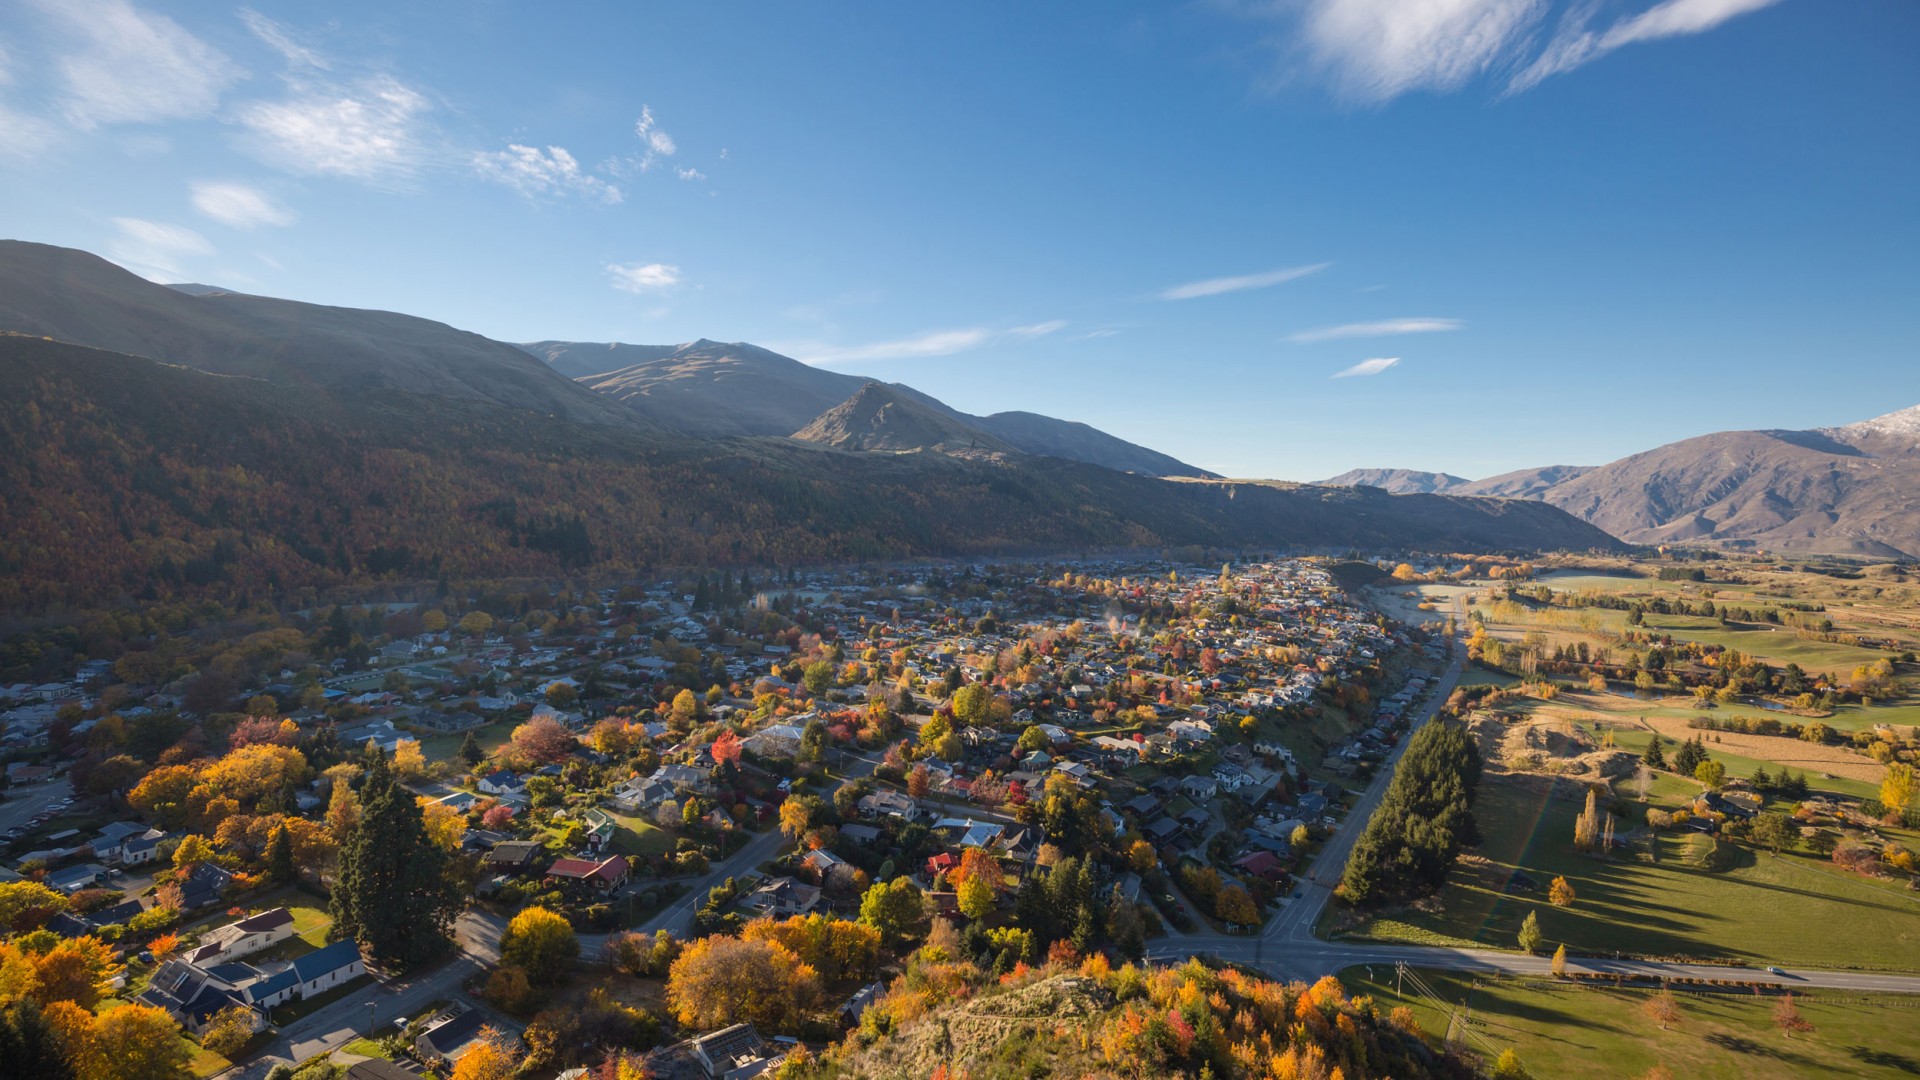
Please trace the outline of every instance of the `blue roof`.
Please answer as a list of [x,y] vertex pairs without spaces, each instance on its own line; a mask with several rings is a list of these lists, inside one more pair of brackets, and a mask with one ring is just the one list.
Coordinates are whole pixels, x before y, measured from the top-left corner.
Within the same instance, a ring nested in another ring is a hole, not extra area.
[[341,940],[294,960],[292,970],[301,982],[307,982],[336,969],[343,968],[360,959],[358,943],[352,940]]
[[294,969],[290,967],[254,982],[248,987],[248,991],[255,1001],[263,1000],[297,984],[300,980]]

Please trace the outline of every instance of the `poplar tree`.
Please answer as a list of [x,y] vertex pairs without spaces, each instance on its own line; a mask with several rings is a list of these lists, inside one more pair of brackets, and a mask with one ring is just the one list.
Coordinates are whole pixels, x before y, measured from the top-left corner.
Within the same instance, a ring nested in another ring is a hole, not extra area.
[[339,877],[331,898],[335,937],[356,939],[374,959],[403,968],[413,967],[437,954],[447,944],[447,931],[463,900],[445,873],[447,853],[430,839],[415,796],[396,781],[384,754],[376,748],[368,753],[358,792],[362,810],[341,848]]

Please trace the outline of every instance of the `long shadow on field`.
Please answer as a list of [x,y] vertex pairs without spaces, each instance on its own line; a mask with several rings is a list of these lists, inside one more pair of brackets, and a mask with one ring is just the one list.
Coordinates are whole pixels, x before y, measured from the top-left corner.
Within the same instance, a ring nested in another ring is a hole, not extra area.
[[1897,1070],[1911,1074],[1920,1074],[1920,1063],[1907,1056],[1875,1048],[1856,1045],[1845,1048],[1848,1054],[1857,1060],[1870,1065]]
[[1767,1057],[1791,1063],[1804,1064],[1809,1060],[1802,1055],[1766,1045],[1748,1037],[1721,1033],[1715,1033],[1705,1037],[1705,1041],[1722,1049],[1735,1053]]

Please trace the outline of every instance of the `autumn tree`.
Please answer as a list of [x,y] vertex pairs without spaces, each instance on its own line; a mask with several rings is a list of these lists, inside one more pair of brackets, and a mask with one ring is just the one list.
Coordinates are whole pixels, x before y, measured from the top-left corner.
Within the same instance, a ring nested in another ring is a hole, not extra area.
[[823,991],[817,971],[778,942],[712,936],[689,943],[670,967],[666,1000],[680,1023],[692,1029],[707,1030],[748,1021],[764,1029],[779,1030],[795,1025],[819,1007]]
[[800,794],[787,796],[779,810],[780,829],[788,838],[797,842],[824,813],[825,807],[819,796]]
[[564,725],[551,716],[542,715],[516,727],[509,738],[514,751],[539,764],[548,764],[562,761],[572,756],[578,747],[577,739]]
[[565,917],[542,907],[527,907],[513,917],[501,938],[502,961],[523,968],[533,982],[545,984],[555,984],[579,955],[579,944],[571,925]]
[[1576,851],[1590,852],[1595,850],[1600,843],[1601,825],[1600,812],[1598,808],[1596,791],[1590,787],[1587,792],[1584,809],[1576,819],[1575,826],[1574,847]]
[[729,729],[722,732],[711,745],[710,752],[717,765],[738,765],[742,757],[743,745],[736,733]]
[[67,896],[36,881],[25,880],[0,883],[0,927],[16,931],[26,931],[36,929],[54,916],[69,909],[70,901]]
[[40,1008],[31,1000],[22,1000],[6,1008],[0,1008],[0,1064],[7,1075],[38,1080],[79,1080],[59,1031],[49,1022]]
[[[874,927],[824,914],[796,915],[783,920],[760,918],[746,924],[741,935],[744,940],[771,940],[787,948],[829,982],[869,978],[878,969],[882,956],[883,939],[881,932]],[[650,959],[649,967],[658,971],[664,966]]]
[[980,919],[991,913],[995,907],[995,891],[981,878],[976,876],[967,878],[958,885],[957,896],[961,912],[970,919]]
[[1913,765],[1898,761],[1887,762],[1879,793],[1880,800],[1889,821],[1898,821],[1908,810],[1916,807],[1916,771]]
[[1709,759],[1701,762],[1695,767],[1693,775],[1696,780],[1710,790],[1718,790],[1723,785],[1726,771],[1723,763]]
[[1658,1024],[1661,1030],[1665,1031],[1682,1020],[1682,1013],[1678,1002],[1671,990],[1663,987],[1661,991],[1648,999],[1641,1008],[1648,1019]]
[[165,765],[153,769],[128,793],[127,800],[131,806],[154,821],[163,828],[171,830],[185,827],[189,814],[189,795],[200,781],[197,770],[187,765]]
[[1550,884],[1549,893],[1550,902],[1557,907],[1569,907],[1575,902],[1576,896],[1575,889],[1564,876],[1556,876]]
[[1557,978],[1565,978],[1567,973],[1566,947],[1563,943],[1558,945],[1552,957],[1550,970],[1552,975]]
[[495,1030],[488,1027],[462,1052],[452,1071],[450,1080],[511,1080],[519,1072],[519,1063],[509,1043]]
[[1792,1039],[1796,1033],[1811,1033],[1815,1026],[1803,1016],[1798,1007],[1793,994],[1789,992],[1780,998],[1773,1011],[1773,1020],[1788,1039]]
[[1261,920],[1258,909],[1245,889],[1237,885],[1227,885],[1220,890],[1215,901],[1215,914],[1224,921],[1238,926],[1253,926]]
[[234,1005],[221,1010],[210,1018],[201,1036],[201,1045],[215,1054],[229,1058],[238,1053],[251,1037],[254,1031],[254,1013],[244,1006]]

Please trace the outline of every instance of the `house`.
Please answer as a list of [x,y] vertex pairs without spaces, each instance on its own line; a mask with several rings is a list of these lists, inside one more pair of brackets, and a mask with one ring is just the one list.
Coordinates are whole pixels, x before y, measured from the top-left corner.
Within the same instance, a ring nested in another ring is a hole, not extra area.
[[341,940],[300,957],[293,962],[292,970],[295,976],[296,992],[302,999],[333,988],[365,973],[366,969],[360,953],[358,943],[352,940]]
[[176,881],[181,893],[181,907],[183,911],[189,911],[218,902],[233,879],[232,873],[210,862],[204,862],[195,865],[192,871],[186,879]]
[[969,818],[941,818],[932,827],[932,831],[946,835],[949,843],[961,848],[990,846],[998,839],[1005,827],[1001,824],[990,822],[977,822]]
[[670,785],[652,777],[633,777],[621,784],[609,797],[609,801],[617,808],[630,813],[651,810],[672,797],[674,793]]
[[467,1009],[457,1013],[440,1015],[434,1018],[415,1040],[414,1050],[420,1061],[437,1065],[452,1066],[473,1045],[485,1026],[485,1016],[477,1010]]
[[597,852],[611,844],[616,831],[616,822],[608,815],[596,809],[588,808],[581,816],[581,822],[586,831],[585,841],[590,850]]
[[86,863],[48,873],[44,879],[44,884],[53,889],[69,894],[97,885],[106,872],[106,867],[96,863]]
[[690,1054],[711,1080],[742,1080],[759,1075],[780,1063],[772,1054],[772,1050],[751,1024],[741,1023],[690,1040]]
[[773,724],[744,740],[745,748],[763,757],[792,758],[799,753],[804,732],[802,727],[792,724]]
[[479,778],[476,785],[480,792],[502,798],[525,798],[527,793],[524,779],[506,770],[497,770]]
[[257,981],[258,971],[244,964],[222,965],[220,970],[205,969],[180,958],[166,960],[154,973],[147,988],[136,999],[142,1003],[165,1010],[186,1031],[198,1034],[215,1014],[234,1006],[246,1008],[255,1013],[255,1031],[264,1023],[253,1003],[240,987]]
[[489,872],[519,875],[534,872],[545,850],[540,843],[531,841],[503,841],[494,845],[489,851],[486,861]]
[[1181,790],[1192,798],[1203,801],[1215,798],[1219,790],[1219,784],[1215,777],[1196,775],[1184,778],[1181,782]]
[[848,1027],[857,1026],[866,1011],[887,994],[887,985],[883,982],[877,981],[859,989],[841,1008],[839,1014],[841,1025]]
[[866,825],[854,823],[844,825],[839,828],[839,834],[842,839],[863,847],[870,847],[880,841],[882,835],[879,829]]
[[889,789],[881,789],[860,798],[856,806],[861,816],[870,819],[888,816],[911,822],[918,820],[922,813],[916,802],[903,793]]
[[124,841],[120,850],[120,861],[122,865],[129,866],[141,865],[154,861],[158,856],[158,844],[168,836],[163,831],[156,828],[134,837],[129,837]]
[[184,956],[191,963],[203,966],[240,959],[292,937],[294,932],[294,919],[288,908],[281,907],[253,915],[215,929],[202,938],[201,943]]
[[788,877],[768,879],[742,899],[742,905],[758,912],[777,917],[811,913],[819,903],[821,890]]
[[111,823],[103,827],[90,844],[96,858],[112,863],[122,862],[125,842],[130,838],[141,836],[151,831],[146,824],[122,821]]
[[1276,853],[1262,850],[1248,853],[1235,860],[1232,865],[1243,873],[1269,881],[1280,881],[1286,876],[1286,868]]
[[666,785],[677,792],[688,791],[704,795],[713,793],[712,777],[708,771],[681,764],[667,764],[659,767],[653,775],[652,779]]
[[558,859],[548,867],[545,873],[546,879],[582,885],[600,891],[610,891],[626,881],[629,875],[629,869],[625,858],[616,855],[597,863],[590,860],[571,858]]
[[487,722],[483,716],[462,710],[443,713],[427,712],[415,717],[409,721],[411,726],[442,734],[457,734],[483,727]]

